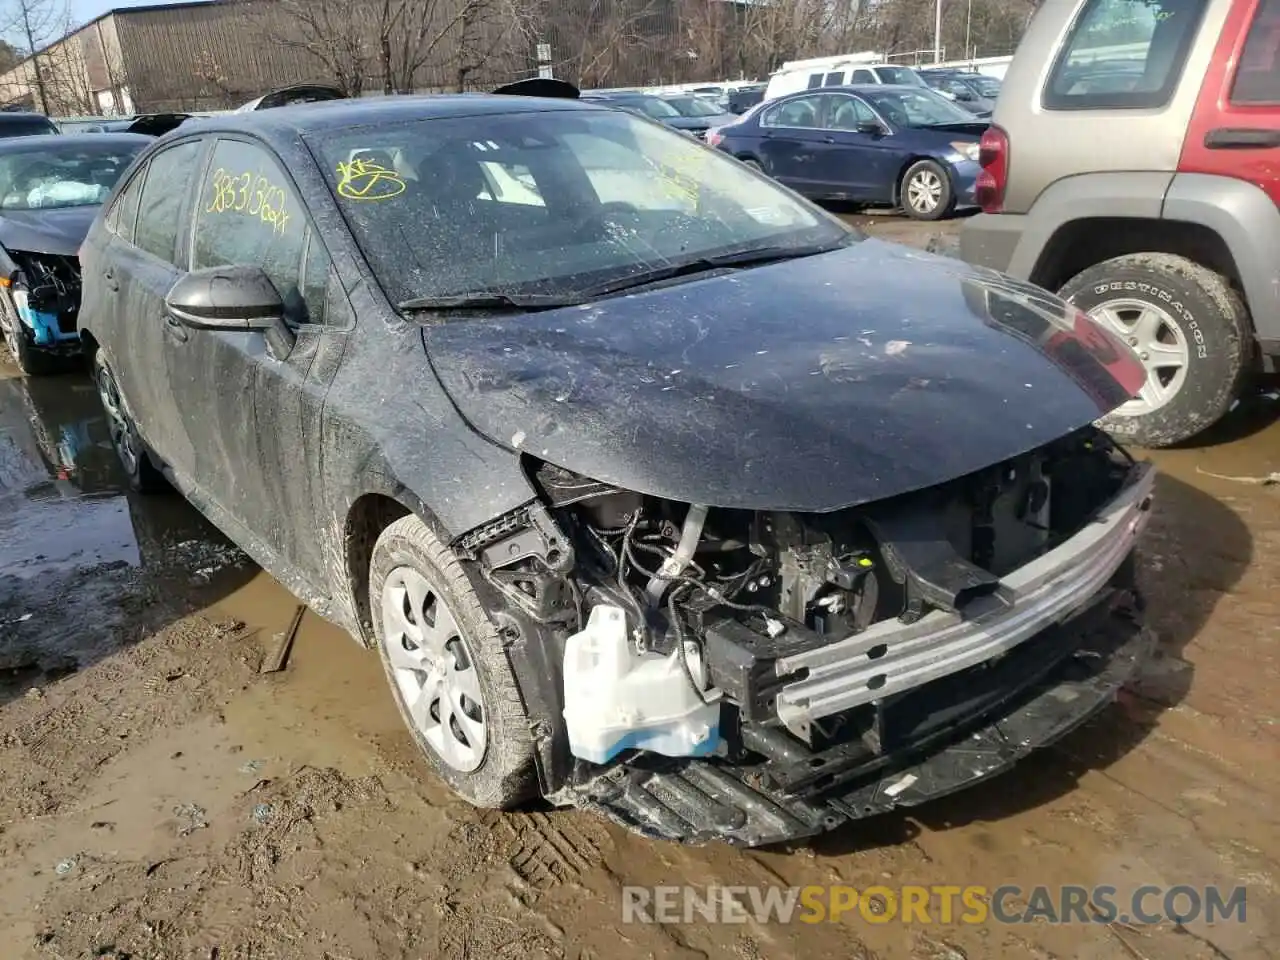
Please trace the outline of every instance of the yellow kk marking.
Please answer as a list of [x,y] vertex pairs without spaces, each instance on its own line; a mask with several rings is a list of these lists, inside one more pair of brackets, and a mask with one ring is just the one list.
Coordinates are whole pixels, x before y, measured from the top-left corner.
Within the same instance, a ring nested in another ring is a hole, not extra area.
[[339,180],[337,189],[340,196],[351,200],[366,201],[384,200],[398,196],[406,191],[407,185],[399,173],[373,161],[362,159],[356,159],[349,162],[339,162],[338,167]]

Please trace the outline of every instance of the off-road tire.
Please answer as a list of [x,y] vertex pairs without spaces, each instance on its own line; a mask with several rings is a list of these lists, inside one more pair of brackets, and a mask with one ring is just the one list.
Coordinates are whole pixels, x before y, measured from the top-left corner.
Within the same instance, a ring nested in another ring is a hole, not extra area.
[[[937,221],[950,216],[954,211],[956,204],[956,196],[949,172],[941,165],[934,160],[923,159],[912,164],[904,173],[899,185],[899,204],[908,217],[922,221]],[[924,171],[929,171],[938,177],[941,185],[941,191],[937,205],[930,211],[920,211],[912,207],[907,198],[908,186],[913,178]]]
[[1121,441],[1152,448],[1165,447],[1190,439],[1223,418],[1238,398],[1252,367],[1254,344],[1249,314],[1242,300],[1224,277],[1186,258],[1161,252],[1120,256],[1089,268],[1067,282],[1058,294],[1086,313],[1106,301],[1120,298],[1153,303],[1176,321],[1188,344],[1188,361],[1184,384],[1165,405],[1142,415],[1109,415],[1098,422],[1101,427]]
[[[112,427],[112,415],[104,403],[104,415],[112,432],[112,443],[122,470],[132,490],[145,495],[166,493],[171,490],[171,486],[161,470],[154,464],[149,451],[139,435],[135,424],[122,399],[118,399],[118,408],[123,418],[122,429],[129,431],[134,455],[132,466],[128,458],[121,450]],[[99,350],[94,352],[90,362],[94,381],[101,397],[105,382],[115,390],[116,398],[120,397],[118,382],[103,353]]]
[[5,324],[6,330],[3,340],[15,364],[25,375],[33,377],[50,375],[58,373],[61,367],[57,356],[40,349],[35,343],[30,332],[18,317],[17,312],[8,293],[0,293],[0,324]]
[[[394,698],[409,731],[434,769],[459,795],[478,807],[507,809],[538,795],[532,725],[499,633],[459,559],[418,516],[409,515],[388,526],[377,539],[370,563],[369,603],[378,651]],[[383,646],[384,629],[381,601],[384,585],[394,570],[403,566],[413,567],[431,583],[452,611],[479,675],[488,727],[486,751],[479,767],[471,773],[461,772],[441,760],[415,726],[400,691]]]

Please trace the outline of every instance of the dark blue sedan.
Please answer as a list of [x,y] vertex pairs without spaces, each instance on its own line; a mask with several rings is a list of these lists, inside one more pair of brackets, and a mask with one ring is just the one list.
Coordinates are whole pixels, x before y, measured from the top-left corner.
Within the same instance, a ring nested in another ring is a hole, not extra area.
[[756,107],[735,122],[711,131],[707,141],[812,199],[900,205],[914,219],[935,220],[950,215],[957,207],[972,206],[974,184],[979,171],[978,142],[987,125],[927,88],[893,85],[856,85],[805,92],[771,100]]

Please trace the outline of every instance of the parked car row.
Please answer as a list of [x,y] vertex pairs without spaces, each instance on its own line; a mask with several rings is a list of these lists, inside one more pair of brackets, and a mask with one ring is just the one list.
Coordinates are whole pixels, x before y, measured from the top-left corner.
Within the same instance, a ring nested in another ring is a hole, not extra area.
[[978,172],[979,139],[988,125],[924,86],[877,85],[834,87],[780,97],[757,106],[742,117],[715,129],[708,136],[708,142],[814,200],[899,205],[912,218],[934,221],[975,203],[974,193]]
[[[1153,477],[1092,425],[1139,390],[1144,369],[1120,337],[1033,286],[870,239],[768,177],[680,132],[606,104],[549,98],[554,82],[530,81],[529,96],[407,97],[306,105],[196,119],[142,145],[103,203],[81,175],[24,181],[14,197],[73,196],[92,223],[78,253],[83,295],[75,319],[121,465],[138,490],[178,489],[272,574],[378,654],[410,734],[438,774],[474,804],[506,807],[538,796],[587,808],[652,837],[760,845],[815,834],[850,820],[947,793],[997,772],[1102,709],[1149,650],[1129,557],[1150,513]],[[865,106],[885,141],[951,122],[953,106],[923,87],[824,88],[816,105],[786,97],[765,107],[835,122]],[[125,133],[58,138],[104,146]]]

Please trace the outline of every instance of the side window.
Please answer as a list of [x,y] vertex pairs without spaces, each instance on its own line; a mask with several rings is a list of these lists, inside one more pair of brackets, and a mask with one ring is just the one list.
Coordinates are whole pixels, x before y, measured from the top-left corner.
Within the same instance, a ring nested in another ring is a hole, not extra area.
[[1189,50],[1194,42],[1206,5],[1199,0],[1086,0],[1058,57],[1042,100],[1047,109],[1137,109],[1161,107],[1169,102],[1180,79]]
[[834,71],[826,74],[824,82],[824,86],[839,86],[844,84],[844,71]]
[[111,208],[106,219],[106,224],[109,230],[131,245],[134,241],[135,227],[143,187],[148,169],[144,166],[135,175],[117,197]]
[[821,73],[816,73],[809,76],[807,84],[807,89],[815,89],[819,88],[823,85],[824,75]]
[[197,166],[203,146],[202,141],[186,141],[151,157],[142,189],[133,241],[134,245],[152,255],[171,263],[176,263],[176,249],[183,206],[197,173]]
[[856,98],[847,96],[838,98],[827,124],[828,128],[837,130],[856,131],[861,124],[877,122],[874,114],[866,104]]
[[860,84],[866,83],[867,84],[876,83],[876,78],[872,71],[865,69],[854,70],[852,76],[851,83]]
[[1232,89],[1231,103],[1243,105],[1280,105],[1280,0],[1261,0],[1248,34]]
[[818,128],[821,116],[821,96],[805,96],[782,103],[765,116],[764,123],[769,126],[799,128]]
[[198,200],[192,257],[192,269],[241,264],[259,264],[274,283],[285,302],[287,319],[294,324],[324,322],[325,289],[331,260],[313,230],[292,185],[273,156],[259,145],[235,140],[219,140]]

